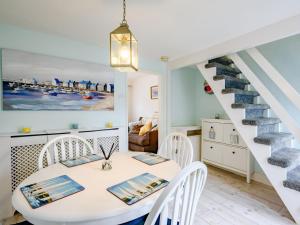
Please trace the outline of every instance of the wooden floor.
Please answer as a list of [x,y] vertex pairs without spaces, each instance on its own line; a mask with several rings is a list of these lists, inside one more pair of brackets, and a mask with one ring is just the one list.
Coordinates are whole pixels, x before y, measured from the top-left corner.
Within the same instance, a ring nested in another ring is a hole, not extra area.
[[[254,182],[247,184],[244,178],[228,172],[209,166],[209,173],[207,183],[203,193],[201,197],[195,217],[194,225],[296,225],[280,199],[272,187],[262,184]],[[2,222],[3,225],[8,225],[23,221],[22,216],[16,214],[16,216],[7,220]]]
[[213,167],[209,167],[209,171],[207,183],[203,193],[201,197],[195,217],[195,221],[194,225],[291,225],[295,225],[290,215],[277,194],[272,187],[252,181],[252,184],[247,184],[244,178],[236,175]]

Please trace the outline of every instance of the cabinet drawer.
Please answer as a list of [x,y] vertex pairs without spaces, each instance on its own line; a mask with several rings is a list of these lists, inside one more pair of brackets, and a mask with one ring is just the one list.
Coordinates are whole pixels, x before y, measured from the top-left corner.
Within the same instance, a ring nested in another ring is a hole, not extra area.
[[222,163],[222,146],[217,143],[207,142],[209,141],[203,141],[203,157],[204,159],[218,163]]
[[243,146],[241,147],[246,147],[246,145],[240,134],[237,131],[233,124],[224,124],[223,127],[223,135],[224,143],[232,145]]
[[203,122],[203,130],[202,128],[203,133],[203,137],[204,139],[216,141],[221,142],[223,141],[223,124],[217,123]]
[[238,148],[226,146],[224,146],[223,149],[223,164],[229,167],[231,167],[238,170],[245,171],[246,171],[247,165],[247,149]]

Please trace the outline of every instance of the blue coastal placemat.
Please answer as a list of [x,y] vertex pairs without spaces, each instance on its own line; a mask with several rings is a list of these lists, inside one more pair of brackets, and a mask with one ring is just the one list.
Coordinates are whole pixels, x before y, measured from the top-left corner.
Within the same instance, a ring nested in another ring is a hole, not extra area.
[[153,165],[161,163],[170,160],[165,158],[164,158],[156,154],[152,153],[145,153],[147,154],[142,154],[135,156],[131,157],[142,162],[148,165]]
[[32,184],[19,188],[23,194],[31,207],[35,209],[71,195],[84,190],[84,188],[79,184],[66,175],[63,175],[58,177]]
[[107,190],[128,205],[131,205],[139,201],[168,185],[168,181],[161,178],[159,178],[149,173],[145,173],[143,174],[138,176],[108,188]]
[[62,164],[68,167],[72,167],[88,163],[103,159],[103,157],[95,154],[93,154],[91,155],[83,156],[78,158],[65,160],[66,161],[61,161]]

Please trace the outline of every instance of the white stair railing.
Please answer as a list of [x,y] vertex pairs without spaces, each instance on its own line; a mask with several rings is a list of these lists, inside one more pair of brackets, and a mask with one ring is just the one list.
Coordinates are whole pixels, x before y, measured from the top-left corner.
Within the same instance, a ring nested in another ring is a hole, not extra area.
[[242,72],[247,79],[265,101],[269,104],[273,111],[277,116],[294,136],[298,140],[300,140],[300,128],[298,122],[291,116],[287,110],[272,94],[268,89],[262,82],[252,71],[242,59],[236,54],[233,54],[228,57],[231,58],[235,64]]
[[276,85],[278,87],[283,90],[285,90],[283,92],[290,101],[300,110],[300,95],[290,83],[281,75],[277,69],[273,67],[273,66],[256,48],[252,48],[252,49],[247,50],[247,52],[252,58],[261,68],[266,74]]

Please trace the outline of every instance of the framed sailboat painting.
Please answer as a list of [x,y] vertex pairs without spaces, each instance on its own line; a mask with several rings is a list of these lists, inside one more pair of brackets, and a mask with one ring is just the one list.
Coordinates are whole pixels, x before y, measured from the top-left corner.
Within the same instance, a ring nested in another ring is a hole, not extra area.
[[114,79],[116,72],[106,66],[99,64],[86,62],[39,54],[7,49],[2,49],[2,62],[3,110],[19,110],[34,111],[53,110],[57,111],[68,110],[85,111],[114,110],[114,91],[115,93]]

